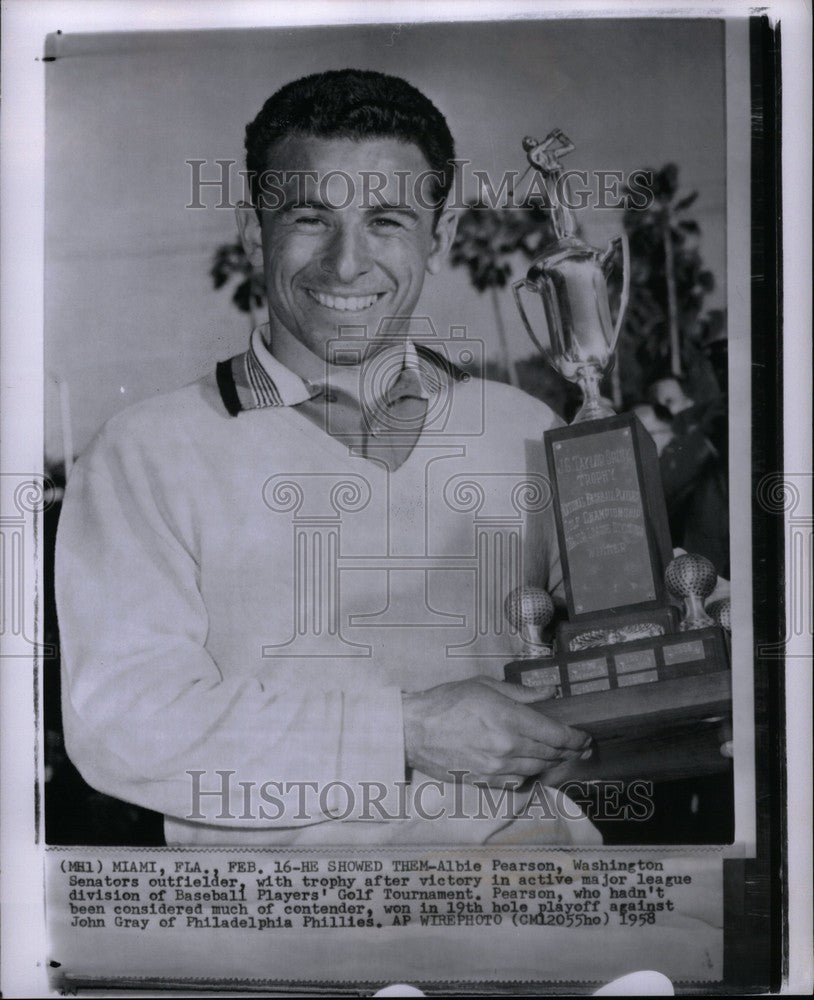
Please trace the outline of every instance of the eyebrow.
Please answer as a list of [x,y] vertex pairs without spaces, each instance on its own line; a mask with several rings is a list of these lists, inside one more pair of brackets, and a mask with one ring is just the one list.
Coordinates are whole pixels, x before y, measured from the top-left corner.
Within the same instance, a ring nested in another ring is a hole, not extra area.
[[[399,215],[415,222],[419,221],[419,214],[411,207],[404,204],[383,202],[384,203],[365,206],[363,211],[373,214],[382,213]],[[313,198],[287,201],[281,208],[282,213],[292,213],[298,211],[336,211],[335,206]]]
[[282,212],[289,212],[305,210],[321,210],[328,211],[332,210],[332,206],[323,203],[314,199],[305,199],[301,200],[286,200],[282,207]]
[[418,220],[419,216],[417,212],[411,207],[407,205],[401,204],[387,203],[385,202],[373,205],[366,206],[365,210],[371,212],[378,212],[398,214],[406,216],[412,219]]

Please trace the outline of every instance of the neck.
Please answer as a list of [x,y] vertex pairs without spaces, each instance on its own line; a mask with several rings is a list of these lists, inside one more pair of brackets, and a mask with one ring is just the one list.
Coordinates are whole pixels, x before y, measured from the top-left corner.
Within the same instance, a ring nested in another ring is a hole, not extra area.
[[312,382],[322,382],[330,371],[340,367],[328,363],[304,345],[284,327],[272,321],[264,338],[267,347],[281,363],[305,380]]
[[[328,383],[358,395],[358,391],[363,363],[358,365],[343,365],[331,363],[311,350],[286,328],[272,320],[264,337],[266,345],[274,356],[286,367],[307,382],[319,384]],[[406,342],[396,342],[375,344],[371,341],[366,352],[365,361],[384,350],[397,350],[403,353],[406,348]]]

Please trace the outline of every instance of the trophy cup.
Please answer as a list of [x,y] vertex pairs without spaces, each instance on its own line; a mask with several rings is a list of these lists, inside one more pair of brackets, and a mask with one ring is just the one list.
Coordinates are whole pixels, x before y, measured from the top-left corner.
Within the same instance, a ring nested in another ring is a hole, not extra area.
[[[580,386],[584,401],[573,422],[578,423],[614,415],[613,407],[599,392],[600,380],[612,369],[615,349],[626,311],[630,276],[628,240],[624,233],[612,239],[604,251],[593,248],[575,235],[572,214],[558,196],[563,190],[561,156],[575,148],[560,130],[556,129],[541,143],[528,136],[523,143],[532,166],[541,171],[548,194],[557,239],[533,260],[526,277],[512,285],[517,306],[529,336],[551,366],[564,377]],[[608,286],[614,267],[614,261],[620,254],[621,258],[622,285],[616,320],[612,322]],[[524,291],[542,301],[546,329],[538,331],[530,321],[521,296]]]
[[[687,553],[674,559],[655,443],[634,414],[617,415],[599,392],[600,381],[611,369],[627,303],[630,267],[626,236],[614,237],[604,251],[592,247],[576,236],[572,215],[555,197],[562,183],[561,157],[575,147],[557,128],[541,144],[527,136],[523,144],[531,164],[542,173],[557,237],[531,263],[527,276],[513,285],[517,306],[530,337],[551,367],[581,388],[584,402],[571,425],[546,432],[545,441],[568,616],[556,626],[554,648],[536,653],[530,643],[538,601],[511,594],[504,611],[526,642],[526,655],[505,667],[505,678],[530,686],[554,683],[562,697],[545,703],[544,713],[587,730],[599,741],[599,755],[585,767],[586,776],[664,778],[711,772],[727,766],[703,721],[726,715],[732,702],[727,634],[704,610],[703,600],[710,595],[718,579],[711,562]],[[611,316],[610,285],[616,260],[621,266],[621,288],[615,320]],[[671,597],[686,608],[683,620]]]

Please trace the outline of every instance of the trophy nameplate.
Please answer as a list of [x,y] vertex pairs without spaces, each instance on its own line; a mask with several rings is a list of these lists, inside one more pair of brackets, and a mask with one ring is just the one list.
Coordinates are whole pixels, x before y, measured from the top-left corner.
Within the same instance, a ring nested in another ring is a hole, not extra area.
[[[569,768],[567,775],[599,779],[631,778],[662,779],[710,773],[732,766],[720,753],[721,721],[731,714],[731,676],[728,639],[723,628],[707,615],[702,600],[713,591],[717,577],[709,560],[687,554],[674,560],[656,448],[647,431],[633,414],[616,415],[599,391],[600,381],[611,369],[627,303],[630,269],[626,235],[615,237],[602,252],[576,237],[571,213],[554,199],[563,177],[559,154],[574,146],[556,129],[541,143],[527,137],[523,144],[531,164],[543,174],[557,239],[543,248],[513,290],[522,319],[531,338],[552,368],[582,388],[583,404],[570,426],[548,431],[544,436],[568,617],[556,625],[553,647],[542,644],[540,626],[550,623],[550,613],[537,623],[537,636],[528,641],[528,591],[540,596],[539,588],[520,588],[506,599],[506,614],[525,639],[526,656],[505,666],[505,679],[528,686],[554,685],[557,698],[539,702],[540,712],[592,734],[597,745],[592,759]],[[621,258],[622,274],[615,320],[611,314],[613,257]],[[682,621],[669,596],[685,600],[685,613]]]
[[553,506],[564,578],[569,621],[576,622],[600,615],[664,607],[668,600],[663,575],[673,555],[655,445],[635,414],[626,414],[548,431],[544,437],[553,496]]

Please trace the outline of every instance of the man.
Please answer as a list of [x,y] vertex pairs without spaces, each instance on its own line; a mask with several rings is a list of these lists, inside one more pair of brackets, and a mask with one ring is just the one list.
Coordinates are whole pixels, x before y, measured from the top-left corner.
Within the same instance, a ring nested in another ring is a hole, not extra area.
[[670,375],[655,379],[647,392],[656,410],[660,409],[669,422],[669,438],[659,450],[661,472],[674,544],[709,558],[722,578],[730,578],[728,468],[728,417],[725,397],[721,395],[704,402],[697,402],[688,394],[684,381]]
[[[502,667],[519,649],[493,606],[506,598],[499,583],[489,598],[490,629],[481,628],[485,586],[495,580],[562,588],[538,445],[545,430],[558,422],[549,408],[506,386],[480,382],[415,336],[414,312],[426,274],[437,274],[454,236],[455,217],[444,205],[452,183],[453,142],[444,118],[427,98],[402,80],[371,72],[340,71],[299,79],[273,95],[246,132],[254,204],[241,206],[237,218],[247,256],[264,274],[270,322],[253,333],[249,349],[194,385],[135,406],[112,419],[77,465],[66,495],[58,539],[57,588],[65,670],[63,710],[67,749],[90,785],[163,813],[168,843],[312,844],[426,842],[596,842],[597,833],[568,799],[558,800],[533,781],[496,816],[484,812],[476,784],[511,789],[590,750],[586,734],[545,718],[530,703],[552,695],[502,683]],[[495,510],[508,528],[495,533]]]
[[675,437],[672,427],[672,416],[668,410],[659,404],[639,403],[630,408],[634,412],[653,440],[657,450],[657,454],[661,456],[666,448]]
[[654,380],[648,388],[647,394],[651,402],[664,408],[674,417],[683,412],[690,409],[694,404],[693,400],[687,396],[683,380],[671,375],[666,375]]

